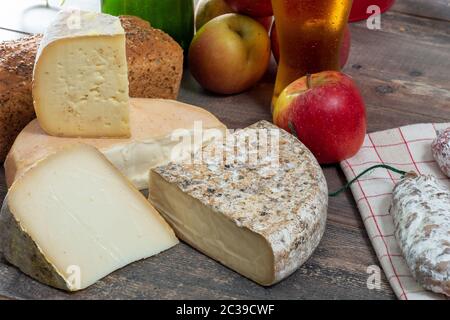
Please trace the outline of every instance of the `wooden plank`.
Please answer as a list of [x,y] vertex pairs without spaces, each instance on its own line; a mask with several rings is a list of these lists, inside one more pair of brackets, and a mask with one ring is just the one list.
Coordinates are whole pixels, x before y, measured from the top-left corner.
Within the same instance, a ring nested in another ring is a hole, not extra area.
[[437,19],[449,22],[450,20],[450,6],[448,0],[397,0],[391,10],[411,15],[414,15],[431,19]]
[[180,244],[168,251],[146,260],[135,263],[115,272],[84,291],[70,294],[45,286],[20,273],[17,269],[4,263],[0,263],[0,293],[15,299],[106,299],[110,298],[119,299],[334,299],[338,298],[355,299],[379,299],[394,298],[384,277],[381,290],[368,290],[366,286],[367,277],[366,268],[373,263],[367,240],[361,236],[361,230],[351,228],[346,229],[329,222],[327,229],[327,234],[316,253],[302,268],[285,281],[275,286],[268,288],[261,287],[235,273],[184,244]]
[[450,32],[442,32],[444,23],[440,21],[433,21],[416,17],[409,17],[395,13],[388,13],[383,21],[382,30],[378,31],[367,30],[363,23],[351,25],[353,44],[350,60],[345,71],[354,77],[359,86],[367,104],[369,131],[373,131],[386,129],[390,126],[398,126],[421,122],[444,122],[450,120],[450,85],[448,73],[442,70],[450,70]]
[[[379,264],[368,238],[351,193],[347,192],[335,198],[330,198],[328,223],[325,236],[318,249],[310,260],[297,272],[287,280],[270,288],[263,288],[240,276],[183,244],[152,258],[131,265],[114,273],[83,292],[68,294],[37,283],[3,261],[0,261],[0,296],[21,299],[31,298],[52,299],[150,298],[175,299],[284,299],[395,299],[387,280],[383,276],[381,290],[370,290],[366,288],[367,266]],[[368,31],[364,23],[352,24],[353,47],[349,63],[345,69],[357,82],[366,101],[369,123],[369,131],[381,130],[417,122],[450,121],[449,88],[450,36],[446,28],[448,24],[441,21],[435,10],[436,6],[445,12],[442,0],[428,5],[416,0],[398,0],[394,10],[382,16],[382,31]],[[231,128],[241,128],[262,119],[271,120],[269,109],[276,67],[273,63],[263,81],[250,91],[236,96],[218,96],[203,91],[186,69],[179,100],[203,106],[215,114]],[[343,173],[335,166],[326,166],[324,170],[330,190],[335,190],[346,182]],[[414,4],[411,13],[407,12],[406,3]],[[5,195],[5,185],[0,185],[0,197]],[[428,15],[435,17],[431,19],[422,18]]]

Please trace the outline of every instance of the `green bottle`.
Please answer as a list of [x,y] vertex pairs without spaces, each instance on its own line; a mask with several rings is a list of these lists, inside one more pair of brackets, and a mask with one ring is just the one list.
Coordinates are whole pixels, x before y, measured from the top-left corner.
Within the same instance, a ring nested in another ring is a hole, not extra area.
[[102,0],[101,4],[102,12],[117,16],[120,15],[132,15],[140,17],[145,20],[149,21],[152,27],[160,29],[167,33],[178,42],[186,53],[192,40],[194,33],[194,0]]

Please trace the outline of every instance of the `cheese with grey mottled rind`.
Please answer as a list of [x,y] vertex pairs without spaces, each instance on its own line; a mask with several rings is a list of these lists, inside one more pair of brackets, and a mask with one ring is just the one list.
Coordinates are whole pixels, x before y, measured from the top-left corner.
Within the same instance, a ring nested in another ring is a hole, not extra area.
[[[318,163],[310,151],[295,137],[265,121],[261,121],[247,128],[232,134],[226,141],[234,140],[239,143],[223,143],[216,141],[206,147],[200,155],[202,160],[195,163],[173,163],[155,168],[150,172],[149,199],[174,229],[178,237],[200,251],[246,277],[264,286],[272,285],[287,277],[300,267],[311,255],[319,243],[324,232],[327,213],[328,198],[326,181]],[[259,149],[255,148],[259,143]]]
[[0,249],[6,259],[26,274],[43,283],[63,290],[74,291],[84,289],[112,272],[138,260],[144,259],[168,249],[177,244],[178,240],[170,227],[139,191],[135,189],[121,173],[97,150],[91,146],[80,144],[62,150],[40,161],[12,185],[4,201],[0,215]]
[[450,191],[433,176],[418,176],[414,174],[409,174],[395,186],[390,211],[394,220],[395,234],[406,261],[415,279],[426,289],[450,296]]

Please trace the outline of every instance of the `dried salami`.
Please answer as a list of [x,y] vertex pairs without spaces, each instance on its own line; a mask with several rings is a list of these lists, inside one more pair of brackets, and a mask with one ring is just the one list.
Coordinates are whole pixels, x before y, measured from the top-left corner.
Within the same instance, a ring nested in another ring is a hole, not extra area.
[[445,130],[439,133],[437,137],[432,144],[432,151],[434,158],[438,164],[443,173],[449,177],[450,177],[450,127]]
[[395,234],[407,263],[415,279],[426,289],[450,296],[450,191],[433,176],[418,176],[414,174],[408,174],[394,188],[392,203],[390,210],[394,220]]

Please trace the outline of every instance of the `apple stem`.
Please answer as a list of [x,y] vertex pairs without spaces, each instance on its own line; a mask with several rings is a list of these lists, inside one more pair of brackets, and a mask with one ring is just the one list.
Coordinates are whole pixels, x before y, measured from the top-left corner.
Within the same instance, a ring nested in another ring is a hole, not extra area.
[[306,76],[307,80],[306,78],[307,82],[306,80],[307,85],[307,89],[311,89],[312,87],[312,82],[311,84],[312,79],[312,75],[309,73],[308,72]]
[[383,164],[379,164],[381,165],[375,165],[371,167],[370,167],[362,172],[353,179],[350,181],[345,185],[336,191],[328,194],[329,197],[334,197],[338,195],[347,189],[362,176],[371,171],[377,168],[382,168],[393,171],[394,172],[399,174],[404,178],[408,173],[408,172],[401,170],[395,168],[391,166]]

